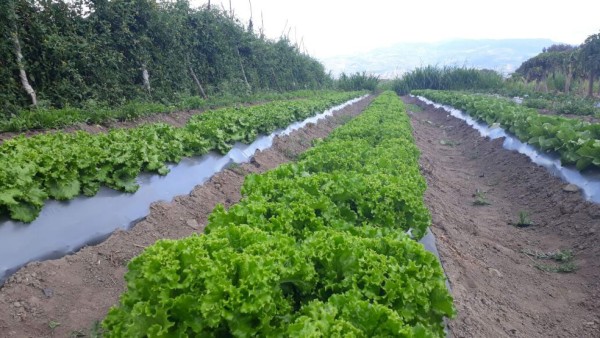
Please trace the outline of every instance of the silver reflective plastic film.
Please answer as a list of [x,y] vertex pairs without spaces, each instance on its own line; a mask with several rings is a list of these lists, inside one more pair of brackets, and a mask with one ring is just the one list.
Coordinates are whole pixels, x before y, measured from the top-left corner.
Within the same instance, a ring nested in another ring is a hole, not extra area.
[[483,123],[477,121],[465,113],[459,110],[449,106],[439,104],[420,96],[416,97],[425,103],[434,105],[437,108],[441,108],[448,112],[452,116],[464,121],[479,132],[481,136],[493,139],[504,137],[503,148],[510,150],[514,150],[529,157],[535,163],[545,168],[554,175],[571,184],[578,186],[583,192],[586,200],[596,203],[600,203],[600,172],[590,172],[582,173],[574,168],[562,166],[559,156],[542,152],[527,144],[522,142],[515,137],[505,132],[503,129],[496,125],[489,126]]
[[5,219],[0,222],[0,284],[11,274],[29,262],[34,261],[59,258],[75,251],[86,245],[96,244],[104,240],[117,229],[128,229],[148,214],[150,204],[157,201],[171,201],[175,196],[187,194],[196,186],[203,183],[232,163],[241,163],[248,162],[256,151],[270,148],[275,137],[281,135],[287,135],[293,131],[331,115],[336,111],[363,99],[366,95],[336,106],[303,121],[293,123],[285,129],[278,130],[266,136],[262,135],[249,145],[237,143],[225,156],[212,152],[200,157],[183,159],[180,163],[169,165],[170,171],[165,177],[154,174],[141,174],[137,179],[140,189],[132,194],[123,193],[103,187],[94,197],[81,196],[66,202],[48,200],[35,222],[28,224]]

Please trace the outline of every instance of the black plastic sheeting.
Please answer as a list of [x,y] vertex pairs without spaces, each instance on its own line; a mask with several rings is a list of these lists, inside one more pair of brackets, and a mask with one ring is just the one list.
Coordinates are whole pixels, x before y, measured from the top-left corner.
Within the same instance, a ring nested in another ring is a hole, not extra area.
[[93,245],[101,242],[117,229],[129,229],[148,214],[150,204],[157,201],[171,201],[175,196],[187,194],[197,185],[204,183],[211,177],[231,164],[248,162],[257,150],[264,150],[272,146],[273,139],[277,136],[287,135],[293,131],[331,115],[336,111],[362,100],[366,95],[346,102],[300,122],[296,122],[284,129],[278,130],[267,136],[262,135],[249,145],[238,143],[225,156],[212,152],[203,156],[184,159],[179,163],[169,165],[170,171],[165,177],[154,174],[141,174],[137,179],[140,189],[131,195],[102,187],[96,196],[90,197],[81,196],[66,202],[51,200],[47,201],[38,218],[29,224],[3,219],[0,223],[0,285],[10,275],[29,262],[58,258],[74,252],[87,245]]
[[577,186],[582,190],[586,200],[596,203],[600,203],[600,172],[596,170],[581,172],[573,167],[566,167],[561,164],[559,156],[551,153],[541,153],[532,146],[522,142],[515,137],[496,125],[489,126],[483,123],[477,121],[462,111],[449,106],[439,104],[418,95],[417,98],[426,103],[445,110],[451,115],[462,120],[475,129],[484,137],[488,137],[491,139],[504,138],[503,147],[509,150],[514,150],[529,157],[535,163],[545,168],[551,173],[569,183]]

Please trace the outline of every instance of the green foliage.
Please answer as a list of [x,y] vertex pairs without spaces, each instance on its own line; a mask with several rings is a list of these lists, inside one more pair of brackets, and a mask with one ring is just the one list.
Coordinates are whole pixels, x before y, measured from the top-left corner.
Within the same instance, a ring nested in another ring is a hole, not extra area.
[[561,155],[561,162],[565,165],[574,165],[580,170],[595,167],[600,167],[600,124],[587,122],[558,116],[551,116],[539,114],[535,109],[527,108],[502,98],[494,98],[489,96],[469,94],[459,92],[426,90],[424,91],[412,91],[416,95],[421,95],[437,102],[455,107],[490,125],[494,123],[498,123],[509,132],[515,135],[518,139],[546,152],[555,152]]
[[118,306],[111,309],[103,324],[107,337],[218,336],[305,337],[390,337],[444,337],[443,317],[455,315],[452,300],[445,286],[443,272],[437,258],[404,233],[410,228],[414,236],[420,238],[429,223],[429,213],[422,203],[425,183],[418,170],[418,151],[412,141],[410,125],[401,103],[392,92],[381,96],[359,117],[339,128],[327,139],[303,155],[297,163],[285,165],[264,174],[248,176],[242,189],[244,199],[226,211],[221,205],[212,212],[204,235],[196,235],[180,240],[161,240],[130,262],[126,276],[127,288]]
[[418,105],[414,104],[407,104],[406,107],[408,112],[419,113],[423,111],[423,108]]
[[545,80],[550,72],[560,69],[565,61],[569,59],[569,54],[573,52],[569,50],[570,51],[553,52],[543,52],[523,62],[515,72],[524,76],[529,80],[537,80],[535,81]]
[[478,189],[473,196],[474,198],[473,205],[478,206],[484,206],[489,205],[491,204],[487,198],[486,195],[486,193]]
[[579,97],[575,95],[546,95],[539,93],[541,94],[534,95],[527,97],[523,100],[523,105],[527,107],[541,109],[546,109],[562,114],[585,115],[594,115],[600,113],[600,108],[595,106],[595,100],[587,98]]
[[589,36],[581,47],[581,61],[584,69],[596,76],[600,75],[600,33]]
[[168,172],[167,162],[178,162],[184,157],[202,155],[212,150],[227,153],[235,142],[250,143],[259,134],[267,134],[292,122],[306,118],[358,95],[354,93],[315,92],[312,99],[281,101],[251,107],[225,108],[196,115],[181,129],[161,123],[144,125],[130,129],[113,129],[109,133],[93,135],[85,132],[67,133],[62,132],[43,134],[28,138],[21,136],[4,142],[0,147],[0,215],[29,223],[36,218],[46,199],[69,200],[82,193],[89,197],[95,195],[101,185],[127,192],[135,192],[138,186],[135,180],[141,171],[154,172],[163,175]]
[[522,252],[534,258],[539,259],[548,259],[553,260],[559,262],[570,262],[573,258],[573,254],[572,250],[559,250],[552,252],[542,252],[525,249]]
[[557,265],[545,264],[536,264],[535,267],[542,271],[558,273],[569,273],[573,272],[577,270],[577,266],[575,263],[571,262],[567,262],[565,263],[561,263]]
[[379,77],[374,75],[369,75],[365,72],[361,73],[357,72],[357,73],[349,75],[349,76],[344,73],[341,74],[334,85],[339,89],[348,91],[352,91],[365,90],[374,91],[378,87],[379,81]]
[[248,95],[237,95],[229,94],[212,96],[206,100],[198,96],[182,96],[175,99],[171,102],[159,103],[132,101],[113,108],[90,99],[80,108],[71,107],[59,108],[45,108],[39,107],[21,111],[18,115],[4,121],[0,119],[0,132],[5,131],[16,132],[37,129],[62,128],[79,123],[98,124],[106,124],[113,121],[127,121],[146,116],[162,113],[167,113],[176,111],[218,107],[239,104],[266,101],[309,97],[315,93],[309,90],[301,90],[281,93],[277,92],[259,92]]
[[559,250],[552,252],[541,252],[534,250],[525,249],[521,251],[530,257],[540,260],[549,260],[554,262],[554,264],[547,264],[535,263],[534,266],[540,270],[548,272],[563,273],[568,273],[573,272],[577,269],[577,265],[572,262],[574,256],[572,250]]
[[[516,70],[515,74],[523,78],[526,82],[535,81],[536,85],[536,90],[548,91],[549,87],[556,91],[570,92],[572,83],[577,80],[583,82],[585,78],[589,81],[588,92],[588,96],[593,96],[593,80],[600,75],[600,33],[591,35],[587,38],[583,44],[577,47],[568,45],[553,45],[548,48],[544,48],[543,52],[523,62],[520,67]],[[550,73],[553,76],[548,80]]]
[[542,109],[551,109],[553,105],[552,106],[552,101],[541,98],[537,98],[534,97],[530,98],[525,98],[523,101],[523,106],[531,108]]
[[[116,0],[112,1],[82,0],[54,0],[50,1],[30,0],[3,0],[0,4],[0,89],[0,109],[5,118],[15,117],[31,103],[20,84],[18,67],[12,41],[15,33],[21,42],[24,65],[30,82],[36,92],[42,108],[84,108],[90,100],[105,106],[116,107],[131,101],[153,102],[170,106],[176,96],[188,97],[202,93],[193,76],[198,78],[207,95],[251,93],[261,91],[284,91],[302,89],[320,89],[331,84],[331,79],[318,61],[302,53],[288,40],[271,41],[248,30],[240,21],[214,6],[210,10],[206,7],[192,8],[187,0]],[[148,71],[150,88],[145,88],[143,69]]]
[[468,89],[490,90],[501,87],[503,83],[502,75],[494,71],[462,67],[452,67],[444,66],[442,69],[436,66],[418,67],[410,72],[405,74],[399,79],[394,80],[392,86],[395,91],[400,95],[406,95],[415,89],[461,90]]
[[513,226],[514,225],[518,227],[527,227],[533,225],[533,223],[530,218],[529,214],[525,211],[519,211],[518,220],[517,222],[513,222]]

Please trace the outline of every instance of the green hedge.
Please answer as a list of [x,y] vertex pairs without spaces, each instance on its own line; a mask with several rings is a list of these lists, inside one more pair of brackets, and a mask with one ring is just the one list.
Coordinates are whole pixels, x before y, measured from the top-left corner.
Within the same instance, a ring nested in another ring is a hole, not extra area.
[[22,136],[7,141],[0,145],[0,216],[9,216],[14,219],[26,222],[34,221],[47,199],[69,200],[82,193],[88,196],[95,196],[101,185],[127,192],[135,192],[138,188],[136,178],[140,172],[156,172],[162,175],[168,173],[167,162],[179,162],[182,157],[202,155],[214,149],[225,154],[237,141],[249,143],[259,134],[265,134],[316,114],[332,106],[360,95],[356,92],[350,93],[317,93],[310,99],[274,102],[257,106],[237,108],[226,108],[208,112],[192,117],[185,127],[178,128],[162,123],[150,124],[130,129],[116,129],[104,134],[91,134],[83,132],[69,133],[59,132],[40,135],[29,138]]
[[[266,173],[248,176],[242,188],[243,199],[226,211],[221,205],[212,212],[204,235],[196,235],[178,240],[160,240],[130,262],[126,276],[128,290],[123,294],[119,305],[111,309],[103,323],[107,337],[265,336],[270,337],[445,337],[443,317],[455,315],[452,300],[445,285],[445,277],[436,257],[415,240],[423,235],[431,221],[422,200],[426,184],[418,169],[418,150],[413,143],[409,121],[397,96],[388,91],[376,99],[362,115],[334,131],[330,137],[302,155],[297,163],[283,165]],[[405,233],[410,229],[414,239]]]
[[522,141],[546,152],[555,152],[560,155],[561,161],[564,165],[575,164],[578,170],[595,167],[600,168],[600,124],[587,122],[576,119],[571,119],[559,116],[550,116],[540,114],[534,109],[521,106],[503,99],[493,98],[488,96],[448,91],[418,90],[411,94],[423,96],[435,102],[452,106],[463,111],[476,118],[489,124],[498,123],[504,128]]

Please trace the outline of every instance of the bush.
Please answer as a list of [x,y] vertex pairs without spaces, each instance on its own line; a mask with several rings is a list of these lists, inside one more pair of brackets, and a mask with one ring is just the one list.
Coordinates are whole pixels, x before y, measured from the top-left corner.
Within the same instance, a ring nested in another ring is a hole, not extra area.
[[473,68],[459,67],[450,67],[446,66],[442,68],[435,66],[419,67],[410,72],[405,74],[399,79],[394,80],[393,85],[394,91],[400,95],[407,95],[413,90],[418,89],[461,90],[470,89],[489,90],[499,88],[503,85],[503,77],[498,73],[491,70],[482,70]]
[[344,73],[341,74],[339,79],[336,82],[336,87],[341,90],[349,91],[364,90],[373,91],[377,88],[379,81],[379,77],[372,75],[367,75],[366,72],[360,73],[358,72],[349,76]]

